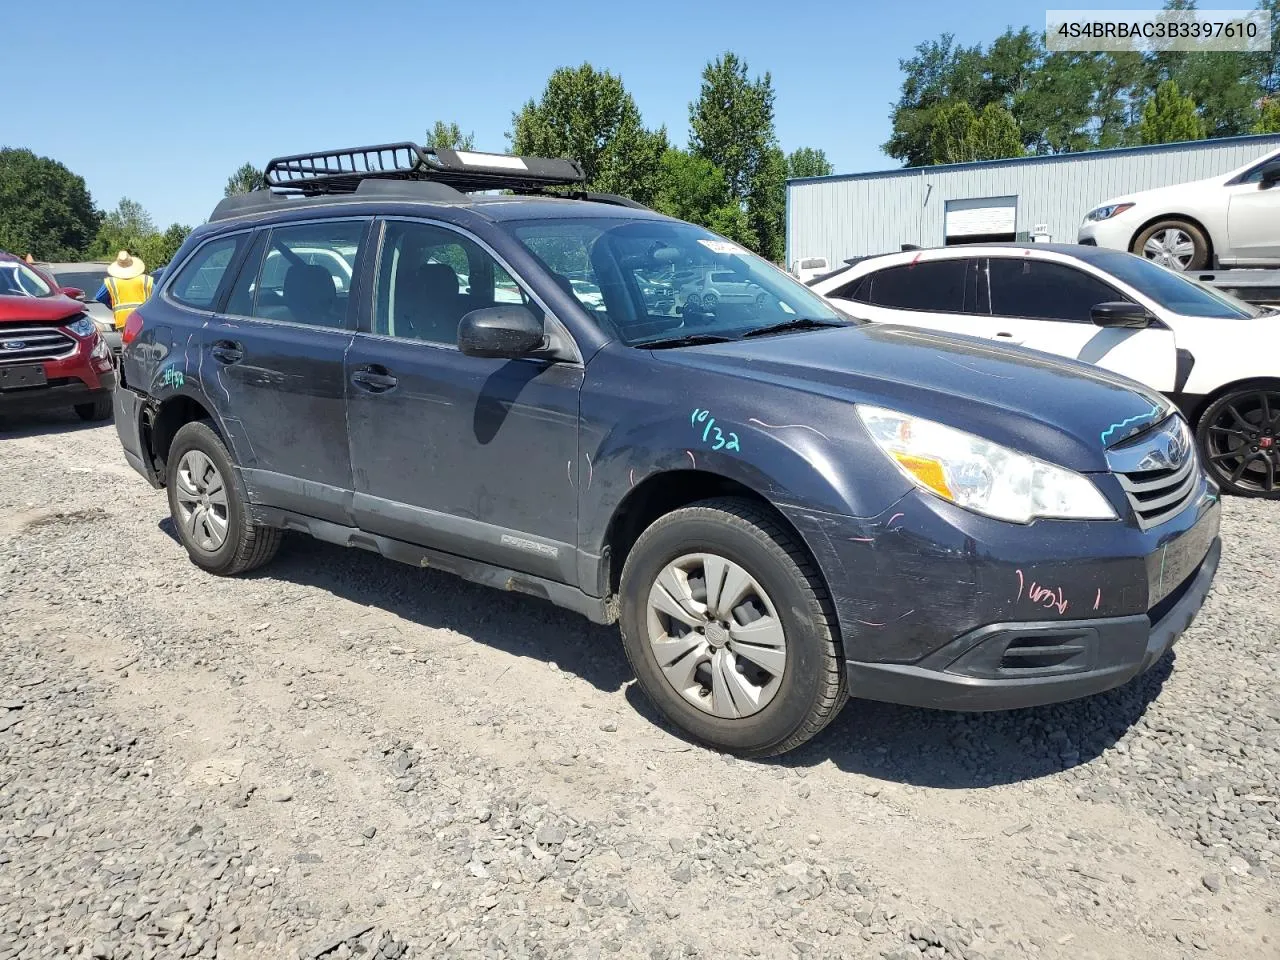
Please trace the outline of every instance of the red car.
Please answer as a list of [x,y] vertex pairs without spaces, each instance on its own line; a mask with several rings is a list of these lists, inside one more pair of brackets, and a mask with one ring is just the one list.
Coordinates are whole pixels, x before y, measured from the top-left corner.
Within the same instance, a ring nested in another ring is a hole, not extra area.
[[0,253],[0,414],[71,406],[84,421],[108,420],[112,413],[112,392],[117,382],[111,352],[82,303],[65,295],[17,257]]

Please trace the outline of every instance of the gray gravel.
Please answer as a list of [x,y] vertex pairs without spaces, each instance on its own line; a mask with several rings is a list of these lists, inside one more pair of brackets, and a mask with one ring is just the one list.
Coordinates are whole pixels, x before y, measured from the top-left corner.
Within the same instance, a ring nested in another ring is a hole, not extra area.
[[692,747],[663,728],[631,683],[615,634],[540,603],[300,539],[288,540],[277,563],[249,579],[222,581],[196,571],[167,532],[165,499],[124,466],[113,430],[52,418],[28,426],[0,423],[0,957],[610,957],[1159,958],[1276,955],[1280,950],[1280,658],[1276,655],[1280,505],[1226,501],[1226,562],[1208,605],[1173,657],[1128,688],[1078,703],[1005,714],[957,715],[854,702],[817,742],[775,763],[741,762]]

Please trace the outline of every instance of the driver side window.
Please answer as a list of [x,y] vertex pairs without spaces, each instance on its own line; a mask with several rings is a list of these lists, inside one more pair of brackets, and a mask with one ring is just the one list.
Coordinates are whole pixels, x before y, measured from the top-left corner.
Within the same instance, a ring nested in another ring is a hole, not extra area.
[[377,288],[372,333],[454,347],[461,318],[473,310],[504,304],[520,304],[540,313],[540,309],[509,273],[478,243],[443,226],[407,221],[388,221],[379,257]]

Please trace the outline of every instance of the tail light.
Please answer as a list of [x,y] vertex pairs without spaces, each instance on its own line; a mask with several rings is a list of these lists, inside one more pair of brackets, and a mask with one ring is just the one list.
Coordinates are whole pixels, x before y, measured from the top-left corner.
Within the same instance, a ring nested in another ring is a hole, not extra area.
[[124,345],[130,344],[136,339],[143,329],[143,318],[136,310],[130,313],[123,328],[121,338]]

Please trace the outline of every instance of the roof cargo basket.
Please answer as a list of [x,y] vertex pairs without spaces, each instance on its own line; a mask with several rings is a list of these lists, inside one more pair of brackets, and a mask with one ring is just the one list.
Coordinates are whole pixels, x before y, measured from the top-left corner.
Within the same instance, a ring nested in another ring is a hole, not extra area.
[[495,190],[538,191],[547,187],[580,185],[586,180],[580,164],[566,159],[529,157],[425,147],[405,142],[293,155],[271,159],[264,172],[266,185],[273,190],[310,196],[354,193],[362,182],[370,179],[429,181],[449,186],[461,192]]

